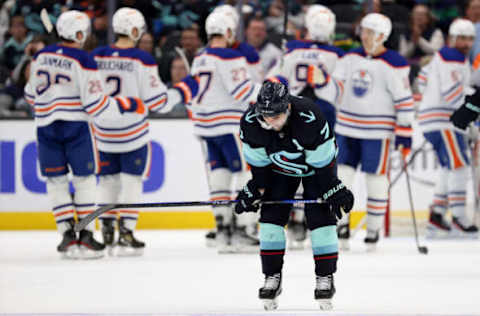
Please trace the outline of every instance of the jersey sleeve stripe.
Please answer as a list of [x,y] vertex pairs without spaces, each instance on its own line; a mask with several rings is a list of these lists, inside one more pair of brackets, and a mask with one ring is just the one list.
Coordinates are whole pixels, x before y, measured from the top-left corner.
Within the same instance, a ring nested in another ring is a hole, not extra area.
[[157,111],[162,109],[165,105],[166,103],[167,97],[164,97],[164,98],[153,104],[149,106],[148,105],[149,110],[153,111]]
[[235,99],[238,100],[250,89],[251,89],[251,85],[249,84],[247,87],[243,88],[240,92],[235,95],[234,96]]
[[146,129],[149,127],[149,123],[147,122],[146,121],[143,125],[131,131],[123,133],[104,133],[97,130],[96,131],[95,135],[108,138],[121,138],[137,134]]
[[96,107],[89,111],[87,111],[88,114],[93,115],[101,109],[106,105],[107,105],[107,100],[109,99],[105,96],[104,96],[101,102]]
[[184,103],[190,103],[192,98],[192,95],[189,87],[183,82],[180,82],[176,84],[175,87],[179,88],[183,93],[185,100],[184,98]]
[[39,113],[46,112],[47,112],[57,107],[74,107],[81,106],[81,102],[57,102],[59,103],[55,103],[47,107],[37,107],[37,105],[35,105],[35,112],[41,112]]
[[461,86],[451,94],[445,97],[445,99],[448,103],[449,102],[463,91],[463,87]]
[[235,95],[235,94],[242,86],[250,81],[250,79],[248,79],[242,82],[234,88],[232,92],[229,94],[234,95]]
[[457,82],[457,83],[453,85],[453,86],[448,89],[447,90],[446,92],[442,92],[442,96],[446,97],[446,96],[450,94],[462,84],[459,82]]
[[322,168],[328,165],[335,157],[337,153],[337,149],[334,138],[330,138],[329,140],[320,145],[314,150],[305,150],[306,159],[305,160],[306,163],[316,168]]
[[250,90],[242,99],[242,101],[244,101],[248,100],[248,99],[253,92],[255,88],[253,85]]
[[220,120],[224,120],[228,119],[239,120],[241,119],[241,116],[227,115],[223,115],[225,116],[219,116],[212,118],[208,119],[196,118],[192,118],[192,121],[208,123],[206,122],[212,122]]
[[163,93],[159,94],[155,96],[148,99],[144,100],[144,103],[147,104],[154,101],[155,100],[159,98],[161,98],[161,97],[166,95],[166,93]]

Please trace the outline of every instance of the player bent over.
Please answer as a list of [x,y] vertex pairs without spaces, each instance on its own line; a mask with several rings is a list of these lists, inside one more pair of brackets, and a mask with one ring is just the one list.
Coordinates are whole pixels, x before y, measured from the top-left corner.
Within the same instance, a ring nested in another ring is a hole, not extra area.
[[[148,115],[150,111],[164,113],[170,111],[177,103],[190,101],[198,89],[198,83],[189,75],[173,88],[168,90],[160,79],[156,62],[150,54],[135,47],[137,42],[146,30],[146,24],[142,13],[132,8],[119,8],[113,16],[112,23],[113,30],[117,37],[115,44],[97,48],[92,52],[109,94],[120,98],[129,97],[140,98],[147,108],[143,113],[125,113],[120,119],[108,120],[104,118],[94,121],[96,131],[95,135],[100,153],[102,167],[100,172],[97,201],[100,206],[112,203],[141,203],[143,188],[143,179],[148,177],[151,164],[151,151]],[[138,210],[121,209],[117,211],[111,211],[101,217],[103,239],[111,255],[126,256],[142,255],[146,243],[137,239],[134,234],[138,218]],[[115,243],[115,223],[118,215],[119,238]]]
[[332,309],[331,300],[335,292],[333,277],[338,259],[338,242],[336,230],[336,217],[342,217],[342,211],[349,212],[353,205],[354,199],[353,195],[336,176],[336,160],[337,148],[334,135],[317,105],[308,99],[290,96],[285,85],[281,83],[265,82],[262,87],[258,96],[257,103],[244,114],[241,121],[241,137],[243,144],[243,153],[251,168],[252,178],[238,195],[238,202],[235,207],[236,213],[255,212],[260,208],[260,253],[265,282],[264,286],[259,290],[259,297],[264,303],[265,309],[275,309],[277,305],[276,299],[282,290],[282,270],[286,244],[285,231],[284,227],[288,222],[291,205],[259,205],[260,200],[274,200],[293,199],[301,182],[304,188],[303,199],[313,199],[322,198],[326,204],[306,204],[305,215],[310,234],[315,266],[316,283],[314,298],[319,301],[321,309]]
[[[472,97],[464,98],[470,82],[470,65],[467,56],[472,46],[475,35],[475,28],[471,21],[463,19],[458,19],[453,21],[449,28],[449,47],[445,47],[436,53],[430,63],[422,70],[426,83],[418,114],[419,125],[426,139],[432,144],[441,167],[438,171],[439,178],[435,186],[433,202],[431,206],[427,236],[432,238],[447,237],[477,237],[478,229],[466,215],[466,180],[468,176],[470,163],[467,153],[466,135],[455,129],[448,117],[459,107],[461,112],[466,109]],[[453,229],[445,218],[447,210],[451,210]],[[465,98],[467,102],[465,107],[461,107]]]
[[[77,235],[73,230],[75,212],[79,220],[93,211],[95,203],[96,180],[95,175],[99,168],[99,159],[89,119],[106,115],[113,118],[121,116],[121,112],[135,111],[144,109],[143,102],[128,97],[122,102],[104,95],[102,85],[95,61],[81,48],[90,31],[90,20],[87,15],[78,11],[68,11],[61,14],[56,24],[57,33],[62,41],[58,44],[47,46],[34,56],[29,81],[25,88],[26,99],[34,107],[37,132],[38,155],[42,174],[47,177],[47,191],[53,205],[53,212],[59,232],[64,236],[57,249],[65,258],[75,258],[79,256],[86,258],[95,258],[103,256],[104,245],[96,241],[93,236],[94,221]],[[73,175],[73,186],[75,191],[72,199],[67,176],[69,168]]]

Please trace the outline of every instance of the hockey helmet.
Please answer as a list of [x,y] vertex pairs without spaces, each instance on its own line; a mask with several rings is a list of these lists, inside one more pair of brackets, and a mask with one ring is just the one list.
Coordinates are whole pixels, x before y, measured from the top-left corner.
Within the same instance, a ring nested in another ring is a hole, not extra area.
[[256,104],[255,105],[255,112],[260,115],[268,117],[275,116],[282,113],[287,112],[289,103],[290,103],[288,89],[283,83],[277,82],[265,81],[262,86],[258,95]]
[[[219,12],[213,12],[208,15],[205,24],[205,29],[208,37],[215,35],[223,35],[227,39],[228,43],[232,43],[235,38],[235,33],[234,31],[235,27],[233,21],[228,16],[223,13]],[[229,35],[228,31],[230,28],[231,34]]]
[[392,24],[389,18],[383,14],[375,13],[369,13],[361,20],[360,27],[372,30],[377,34],[383,34],[382,43],[386,41],[390,35],[392,30]]
[[476,36],[475,27],[473,23],[469,20],[460,18],[453,20],[449,28],[448,36],[469,36],[474,37]]
[[237,26],[238,26],[240,19],[240,17],[237,11],[233,6],[226,4],[218,6],[213,10],[213,12],[220,13],[224,14],[232,20],[236,27]]
[[311,5],[308,10],[305,16],[305,25],[312,40],[314,40],[327,43],[331,43],[333,40],[335,30],[336,22],[336,18],[334,13],[328,8],[322,5]]
[[[146,30],[146,23],[144,17],[142,13],[136,9],[127,7],[124,7],[117,10],[113,16],[112,21],[112,25],[114,33],[124,35],[128,37],[136,43],[141,37]],[[137,28],[138,32],[136,36],[133,35],[134,28]]]
[[[76,10],[70,10],[61,14],[58,19],[56,23],[56,29],[58,34],[60,38],[78,43],[82,45],[85,41],[91,30],[91,24],[90,19],[87,14]],[[81,40],[77,39],[77,32],[81,32],[83,36]]]

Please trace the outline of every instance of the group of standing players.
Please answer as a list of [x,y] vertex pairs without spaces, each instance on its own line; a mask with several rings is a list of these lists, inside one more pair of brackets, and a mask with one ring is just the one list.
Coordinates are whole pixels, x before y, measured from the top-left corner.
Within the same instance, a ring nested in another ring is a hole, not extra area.
[[[76,215],[80,219],[92,212],[95,206],[113,203],[136,203],[141,201],[142,179],[148,176],[151,162],[148,111],[167,112],[178,103],[184,103],[190,112],[195,134],[201,141],[208,167],[207,174],[211,200],[238,199],[236,206],[214,206],[216,229],[207,236],[221,254],[259,248],[265,283],[258,293],[266,309],[275,309],[282,289],[282,270],[286,244],[285,225],[297,241],[304,241],[309,230],[314,261],[316,285],[314,295],[321,309],[331,309],[340,238],[343,249],[349,249],[349,213],[355,200],[350,189],[358,166],[366,175],[367,199],[367,233],[365,241],[372,250],[378,242],[388,201],[388,169],[391,145],[407,156],[410,148],[415,108],[408,77],[409,65],[403,57],[383,45],[392,31],[391,21],[382,14],[370,13],[360,22],[362,47],[346,53],[332,45],[335,28],[335,16],[326,6],[310,5],[305,17],[306,39],[289,41],[282,59],[264,77],[255,48],[234,39],[241,18],[233,7],[222,4],[207,17],[205,28],[210,43],[194,58],[190,75],[168,90],[158,76],[158,69],[153,57],[134,47],[147,27],[142,14],[133,8],[120,8],[113,17],[112,26],[117,39],[114,45],[97,48],[90,54],[81,49],[90,31],[90,19],[79,11],[67,11],[58,18],[56,29],[61,42],[47,47],[35,55],[30,79],[25,89],[26,98],[34,107],[41,173],[47,177],[47,187],[58,229],[63,238],[57,249],[65,258],[102,257],[106,246],[112,255],[140,255],[146,245],[134,236],[139,211],[128,209],[109,212],[100,218],[103,244],[95,240],[93,223],[77,235],[73,230]],[[441,163],[442,181],[437,184],[430,220],[431,230],[445,233],[455,229],[458,234],[474,234],[478,230],[465,215],[465,171],[469,163],[464,137],[448,120],[452,112],[462,104],[469,85],[469,65],[466,56],[476,33],[472,23],[459,18],[449,27],[450,46],[441,49],[421,74],[425,90],[418,114],[419,125],[428,141],[432,143]],[[261,204],[262,200],[292,200],[297,193],[309,200],[321,198],[324,203],[311,203],[298,210],[287,204]],[[445,219],[445,212],[449,209],[453,212],[453,229]],[[69,170],[73,176],[74,194],[69,191]]]

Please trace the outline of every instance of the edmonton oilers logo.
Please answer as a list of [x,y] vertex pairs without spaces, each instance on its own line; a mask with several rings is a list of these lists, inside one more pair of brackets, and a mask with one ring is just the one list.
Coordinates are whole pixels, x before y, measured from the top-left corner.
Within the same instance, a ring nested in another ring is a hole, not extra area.
[[354,94],[358,97],[362,97],[366,95],[373,81],[371,75],[365,70],[357,70],[357,71],[353,73],[352,78],[353,84],[352,82],[353,90]]

